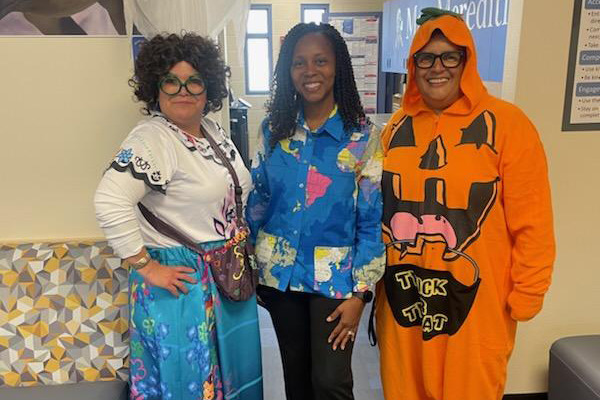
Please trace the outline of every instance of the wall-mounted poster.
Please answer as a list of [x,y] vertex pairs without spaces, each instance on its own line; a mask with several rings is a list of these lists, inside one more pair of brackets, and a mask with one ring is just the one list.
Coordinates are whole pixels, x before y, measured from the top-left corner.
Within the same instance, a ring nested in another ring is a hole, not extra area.
[[380,112],[385,101],[379,97],[385,91],[379,86],[385,82],[379,80],[379,72],[381,13],[376,12],[368,13],[329,13],[329,23],[337,29],[345,40],[351,57],[356,85],[364,108],[366,113],[370,114]]
[[131,49],[132,49],[133,60],[136,60],[138,55],[139,54],[142,43],[146,42],[146,40],[144,36],[140,35],[133,35],[131,39],[132,41],[132,45]]
[[600,130],[600,0],[575,0],[572,28],[570,49],[562,129],[564,131]]
[[0,35],[125,35],[125,24],[123,0],[0,0]]

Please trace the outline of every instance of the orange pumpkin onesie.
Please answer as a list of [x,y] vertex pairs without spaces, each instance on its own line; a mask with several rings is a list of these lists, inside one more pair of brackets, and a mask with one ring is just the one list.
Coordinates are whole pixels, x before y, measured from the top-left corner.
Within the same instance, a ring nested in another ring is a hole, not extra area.
[[[517,321],[529,320],[538,313],[549,285],[555,252],[550,194],[545,154],[536,129],[519,108],[488,94],[478,74],[473,40],[465,22],[453,16],[446,15],[424,23],[417,31],[412,44],[408,63],[409,79],[401,110],[394,114],[383,132],[384,170],[382,182],[384,199],[383,232],[387,246],[387,264],[384,279],[378,284],[376,314],[384,395],[387,400],[493,400],[502,398],[508,359],[513,347]],[[414,80],[413,54],[427,44],[436,28],[441,30],[448,40],[466,49],[466,61],[460,84],[462,97],[438,115],[425,106]]]

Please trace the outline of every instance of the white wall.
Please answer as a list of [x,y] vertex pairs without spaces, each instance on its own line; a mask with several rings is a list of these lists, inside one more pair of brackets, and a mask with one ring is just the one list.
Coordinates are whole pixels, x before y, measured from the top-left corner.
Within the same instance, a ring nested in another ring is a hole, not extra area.
[[127,83],[132,71],[127,38],[59,37],[2,37],[0,41],[0,75],[3,81],[0,99],[0,179],[2,186],[0,200],[0,241],[101,237],[100,232],[96,226],[92,202],[93,191],[119,144],[140,116],[139,111],[140,106],[132,102],[132,93]]

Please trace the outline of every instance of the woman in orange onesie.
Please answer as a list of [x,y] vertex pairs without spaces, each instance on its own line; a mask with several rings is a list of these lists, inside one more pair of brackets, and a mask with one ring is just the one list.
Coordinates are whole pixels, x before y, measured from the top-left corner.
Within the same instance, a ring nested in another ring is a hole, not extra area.
[[385,154],[382,184],[384,197],[383,232],[387,247],[387,264],[384,279],[378,284],[376,314],[384,392],[386,400],[494,400],[502,398],[506,375],[506,365],[513,346],[517,322],[531,319],[539,312],[548,287],[555,253],[550,195],[545,154],[536,129],[519,108],[488,94],[477,72],[475,47],[470,32],[460,16],[437,9],[425,9],[412,44],[408,64],[408,84],[401,109],[390,118],[382,137]]

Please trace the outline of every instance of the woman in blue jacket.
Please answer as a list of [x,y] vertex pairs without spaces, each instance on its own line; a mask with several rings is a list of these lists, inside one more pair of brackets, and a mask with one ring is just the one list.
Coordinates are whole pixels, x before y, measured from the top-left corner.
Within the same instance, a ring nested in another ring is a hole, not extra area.
[[292,28],[283,41],[275,73],[268,113],[260,129],[258,151],[253,161],[252,172],[254,187],[248,201],[247,218],[256,240],[256,251],[260,269],[260,283],[258,294],[271,316],[277,335],[283,363],[287,400],[332,399],[353,399],[351,363],[352,346],[364,304],[372,298],[371,288],[382,275],[385,264],[380,222],[382,210],[380,183],[382,164],[379,130],[366,119],[355,84],[350,56],[343,38],[330,24],[301,23]]

